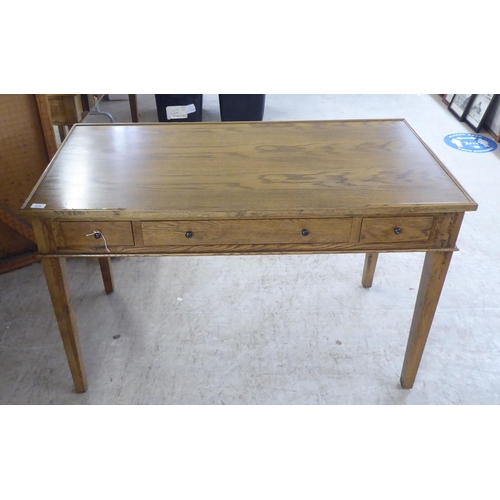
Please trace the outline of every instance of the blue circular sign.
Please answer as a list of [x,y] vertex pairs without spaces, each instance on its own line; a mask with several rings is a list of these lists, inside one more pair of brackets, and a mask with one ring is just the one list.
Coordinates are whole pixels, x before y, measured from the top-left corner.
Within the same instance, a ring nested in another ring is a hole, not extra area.
[[470,133],[456,133],[448,135],[444,139],[446,144],[455,149],[466,152],[477,153],[486,153],[494,151],[497,149],[498,145],[493,139],[482,135]]

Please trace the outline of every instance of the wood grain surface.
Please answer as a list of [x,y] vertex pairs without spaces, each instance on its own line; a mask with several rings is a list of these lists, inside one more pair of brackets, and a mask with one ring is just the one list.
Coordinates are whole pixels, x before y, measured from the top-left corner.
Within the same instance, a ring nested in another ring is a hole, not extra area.
[[[165,219],[303,217],[340,216],[376,213],[392,214],[475,210],[477,206],[404,120],[364,120],[360,121],[342,121],[206,123],[76,125],[51,163],[39,185],[21,210],[27,215],[68,218],[87,216],[92,218]],[[46,205],[43,210],[29,208],[33,203]]]

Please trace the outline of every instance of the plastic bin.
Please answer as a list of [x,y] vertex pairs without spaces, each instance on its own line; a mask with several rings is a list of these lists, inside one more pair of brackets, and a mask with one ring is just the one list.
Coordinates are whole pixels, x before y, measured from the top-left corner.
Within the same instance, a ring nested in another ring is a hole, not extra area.
[[203,94],[155,94],[155,98],[159,122],[198,122],[202,121],[202,114]]
[[221,117],[221,121],[263,121],[265,103],[265,94],[219,94],[219,101]]

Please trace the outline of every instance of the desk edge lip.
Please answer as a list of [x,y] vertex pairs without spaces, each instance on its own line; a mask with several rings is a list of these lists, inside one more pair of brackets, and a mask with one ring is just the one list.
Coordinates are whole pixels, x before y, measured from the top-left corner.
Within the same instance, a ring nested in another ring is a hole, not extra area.
[[163,220],[259,220],[284,219],[321,219],[365,217],[389,217],[398,216],[402,217],[431,216],[447,213],[459,213],[477,211],[478,205],[473,201],[469,203],[439,204],[429,205],[425,204],[364,207],[360,209],[335,209],[335,208],[311,211],[299,210],[268,211],[262,210],[232,210],[210,211],[182,210],[111,209],[23,209],[18,212],[27,219],[76,220],[142,221]]

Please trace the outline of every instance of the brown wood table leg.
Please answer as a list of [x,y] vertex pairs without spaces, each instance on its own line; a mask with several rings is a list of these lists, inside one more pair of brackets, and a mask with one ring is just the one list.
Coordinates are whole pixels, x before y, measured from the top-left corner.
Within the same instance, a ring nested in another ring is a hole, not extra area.
[[138,114],[137,95],[138,94],[129,94],[129,100],[130,108],[131,112],[132,122],[139,122]]
[[87,384],[76,320],[71,300],[67,267],[65,258],[42,258],[42,263],[48,287],[63,343],[76,392],[81,393],[86,392],[86,388]]
[[362,286],[365,288],[371,288],[373,280],[379,253],[367,253],[365,259],[363,274],[362,279]]
[[405,389],[411,389],[413,386],[428,336],[443,287],[453,252],[427,252],[425,259],[411,327],[401,376],[401,386]]
[[114,288],[114,283],[111,265],[111,257],[101,257],[98,258],[102,275],[105,290],[107,294],[113,293]]

